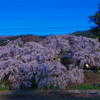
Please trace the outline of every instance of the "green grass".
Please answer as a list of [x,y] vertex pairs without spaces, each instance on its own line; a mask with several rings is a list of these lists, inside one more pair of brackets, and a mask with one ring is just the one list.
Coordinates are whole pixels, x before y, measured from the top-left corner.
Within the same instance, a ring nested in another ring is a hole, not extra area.
[[12,87],[10,82],[4,81],[6,82],[1,82],[0,85],[0,90],[10,90]]
[[46,90],[49,89],[58,90],[62,89],[58,86],[56,86],[50,85],[52,86],[47,87],[49,86],[44,86],[44,89]]
[[100,89],[100,87],[89,85],[77,84],[79,85],[75,86],[75,89],[83,90],[88,89]]
[[1,90],[4,91],[9,89],[6,88],[0,88],[0,92]]

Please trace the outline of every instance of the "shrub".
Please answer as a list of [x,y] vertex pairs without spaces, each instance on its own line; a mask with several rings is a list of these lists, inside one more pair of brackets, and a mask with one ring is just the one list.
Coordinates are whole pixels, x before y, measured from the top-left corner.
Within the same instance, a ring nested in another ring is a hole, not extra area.
[[65,67],[66,65],[67,71],[69,68],[70,63],[71,64],[75,64],[75,61],[72,59],[67,57],[63,57],[61,58],[61,62]]

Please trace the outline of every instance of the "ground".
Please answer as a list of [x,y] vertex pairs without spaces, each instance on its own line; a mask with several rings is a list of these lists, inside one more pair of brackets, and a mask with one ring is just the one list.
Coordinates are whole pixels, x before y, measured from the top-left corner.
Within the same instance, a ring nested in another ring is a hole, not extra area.
[[[100,84],[100,72],[94,71],[95,72],[91,71],[93,72],[89,71],[91,72],[87,71],[89,72],[84,72],[84,82],[81,84],[86,85],[92,85],[90,86],[96,85],[97,87],[97,84]],[[68,85],[67,89],[76,89],[74,87],[78,85],[77,83],[71,83],[70,81],[69,87]]]

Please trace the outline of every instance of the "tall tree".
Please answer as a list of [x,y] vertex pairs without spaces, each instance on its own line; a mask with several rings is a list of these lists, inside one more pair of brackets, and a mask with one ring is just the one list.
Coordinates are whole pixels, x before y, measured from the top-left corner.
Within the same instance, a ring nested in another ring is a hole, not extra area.
[[89,19],[90,19],[89,22],[94,22],[95,26],[90,27],[93,28],[91,30],[95,36],[96,36],[100,37],[100,3],[98,6],[98,10],[95,14],[95,15],[90,16]]

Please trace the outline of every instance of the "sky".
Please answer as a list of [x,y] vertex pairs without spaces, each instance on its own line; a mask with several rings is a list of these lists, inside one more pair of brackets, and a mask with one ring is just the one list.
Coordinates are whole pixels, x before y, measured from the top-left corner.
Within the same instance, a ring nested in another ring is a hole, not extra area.
[[89,30],[90,28],[90,26],[94,26],[94,24],[93,23],[89,23],[89,19],[88,17],[95,14],[95,13],[98,9],[98,5],[100,2],[100,0],[0,0],[0,36],[9,35],[16,35],[14,36],[21,35],[31,34],[36,35],[50,35],[69,34],[78,31],[82,31]]

